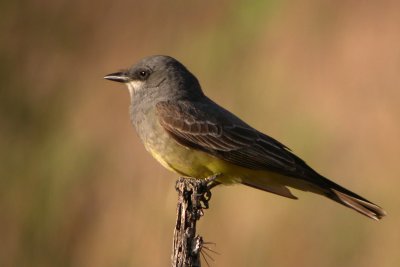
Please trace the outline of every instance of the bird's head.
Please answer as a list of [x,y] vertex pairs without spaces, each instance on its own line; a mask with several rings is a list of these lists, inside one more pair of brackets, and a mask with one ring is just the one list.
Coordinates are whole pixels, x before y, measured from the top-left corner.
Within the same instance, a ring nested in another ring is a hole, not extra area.
[[132,100],[133,98],[143,96],[147,98],[168,100],[177,99],[195,99],[195,98],[203,95],[201,88],[198,81],[194,75],[187,70],[185,66],[175,59],[168,56],[158,55],[144,58],[130,68],[125,70],[107,75],[104,77],[105,79],[126,84],[129,90]]

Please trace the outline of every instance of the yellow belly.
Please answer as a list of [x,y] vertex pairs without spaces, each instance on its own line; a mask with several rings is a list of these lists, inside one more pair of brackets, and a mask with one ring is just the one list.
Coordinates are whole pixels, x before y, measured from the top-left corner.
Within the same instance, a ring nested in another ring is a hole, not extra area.
[[242,178],[240,173],[243,173],[243,168],[233,165],[201,151],[187,148],[176,143],[172,145],[175,147],[170,151],[168,153],[157,151],[153,148],[149,148],[147,149],[156,160],[163,166],[169,170],[184,176],[202,179],[209,177],[216,174],[220,174],[219,179],[217,179],[224,183],[240,183]]
[[248,169],[243,167],[232,164],[201,151],[187,148],[178,144],[174,151],[166,154],[158,152],[154,149],[149,148],[148,150],[155,159],[166,168],[169,170],[184,176],[202,179],[218,174],[219,175],[217,180],[224,184],[240,183],[249,179],[253,179],[259,177],[269,184],[281,184],[282,180],[280,175],[271,172]]

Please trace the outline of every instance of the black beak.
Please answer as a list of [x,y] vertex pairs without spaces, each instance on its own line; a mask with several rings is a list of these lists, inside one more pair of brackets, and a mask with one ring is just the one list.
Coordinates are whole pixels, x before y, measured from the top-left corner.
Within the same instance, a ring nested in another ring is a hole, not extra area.
[[106,79],[112,81],[123,83],[126,83],[130,81],[130,78],[125,74],[127,73],[121,72],[117,72],[115,73],[109,74],[104,77],[104,79]]

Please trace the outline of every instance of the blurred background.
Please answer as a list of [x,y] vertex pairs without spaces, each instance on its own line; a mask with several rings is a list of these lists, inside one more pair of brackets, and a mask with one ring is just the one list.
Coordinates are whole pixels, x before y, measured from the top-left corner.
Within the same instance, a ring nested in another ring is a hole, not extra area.
[[377,223],[322,197],[294,190],[300,200],[294,201],[242,186],[218,187],[214,191],[211,207],[200,222],[198,231],[207,241],[216,243],[213,266],[400,266],[400,213],[399,208],[400,140],[400,1],[243,1],[97,1],[59,0],[13,1],[7,0],[0,3],[0,266],[71,266],[76,267],[169,266],[177,196],[174,187],[177,176],[163,169],[144,149],[131,127],[128,114],[129,96],[124,86],[103,80],[104,75],[129,66],[148,55],[165,54],[176,57],[195,73],[208,95],[258,129],[282,141],[318,171],[385,208],[388,212],[387,218]]

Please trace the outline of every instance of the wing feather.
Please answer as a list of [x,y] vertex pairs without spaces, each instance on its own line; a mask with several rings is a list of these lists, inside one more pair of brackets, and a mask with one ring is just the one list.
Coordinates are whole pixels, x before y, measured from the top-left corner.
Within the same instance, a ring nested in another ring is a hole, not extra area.
[[183,101],[176,103],[166,102],[161,102],[156,105],[157,115],[160,123],[171,136],[180,143],[185,146],[204,151],[231,163],[248,168],[255,169],[270,169],[281,172],[291,173],[296,171],[296,160],[285,146],[277,141],[261,133],[249,126],[229,112],[223,109],[212,109],[209,107],[201,106],[205,103],[196,103]]

